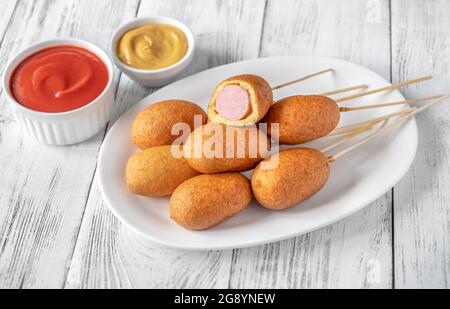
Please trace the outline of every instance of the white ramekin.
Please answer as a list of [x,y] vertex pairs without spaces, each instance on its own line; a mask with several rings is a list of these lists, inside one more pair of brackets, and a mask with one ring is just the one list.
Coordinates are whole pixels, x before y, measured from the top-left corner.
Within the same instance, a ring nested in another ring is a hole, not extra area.
[[[193,33],[190,28],[183,23],[173,18],[160,16],[154,16],[152,17],[148,17],[136,19],[121,26],[115,33],[112,40],[110,48],[112,57],[115,63],[120,70],[133,80],[145,87],[159,87],[164,86],[174,81],[177,76],[189,66],[193,59],[195,51],[195,38]],[[158,70],[142,70],[134,68],[123,63],[117,56],[117,45],[122,36],[131,30],[147,24],[168,24],[176,27],[183,31],[187,37],[189,46],[187,53],[184,58],[177,63],[169,67]]]
[[[4,91],[18,121],[29,135],[33,137],[41,143],[49,145],[62,146],[76,144],[85,141],[99,133],[107,124],[110,119],[111,111],[114,101],[114,91],[113,87],[114,73],[113,64],[107,53],[95,45],[88,42],[76,39],[56,39],[39,43],[28,48],[22,51],[9,62],[4,73],[2,84]],[[10,88],[10,79],[16,67],[28,57],[35,53],[47,48],[62,45],[70,45],[80,47],[89,50],[99,57],[106,64],[109,74],[109,81],[105,89],[99,97],[87,105],[81,108],[72,111],[60,113],[45,113],[32,110],[25,107],[15,100]]]

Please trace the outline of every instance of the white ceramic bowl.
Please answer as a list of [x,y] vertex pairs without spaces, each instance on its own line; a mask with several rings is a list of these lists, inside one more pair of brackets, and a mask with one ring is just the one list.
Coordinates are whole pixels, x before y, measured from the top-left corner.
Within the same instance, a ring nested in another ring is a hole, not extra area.
[[[174,81],[177,76],[189,66],[193,59],[195,51],[195,40],[194,35],[190,28],[183,23],[173,18],[160,16],[154,16],[152,17],[148,17],[136,19],[121,26],[114,34],[110,47],[113,60],[119,69],[133,80],[145,87],[159,87],[164,86]],[[156,70],[143,70],[134,68],[122,62],[117,55],[117,45],[122,36],[131,30],[147,24],[168,24],[176,27],[183,31],[187,37],[189,46],[187,53],[184,58],[177,63],[167,68]]]
[[[45,41],[32,46],[22,51],[9,62],[4,73],[2,84],[4,91],[18,121],[26,131],[30,135],[43,144],[58,146],[62,146],[76,144],[86,140],[92,137],[101,131],[107,124],[110,118],[111,111],[114,101],[114,91],[113,87],[114,73],[112,62],[107,53],[95,45],[88,42],[76,39],[54,39],[56,40]],[[15,100],[11,92],[10,85],[10,79],[16,67],[23,61],[30,56],[42,50],[52,46],[70,45],[83,48],[92,52],[100,58],[105,64],[109,73],[109,81],[104,91],[94,101],[83,107],[72,111],[60,113],[47,113],[35,111],[27,108]]]

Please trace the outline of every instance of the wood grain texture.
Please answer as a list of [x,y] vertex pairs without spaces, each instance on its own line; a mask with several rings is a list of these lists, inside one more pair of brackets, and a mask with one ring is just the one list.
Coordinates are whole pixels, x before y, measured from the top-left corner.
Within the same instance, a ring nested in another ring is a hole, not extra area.
[[[23,287],[30,288],[50,288],[63,287],[67,272],[69,260],[73,252],[81,221],[95,170],[96,160],[103,133],[83,144],[61,148],[40,145],[30,138],[24,135],[13,118],[3,95],[0,101],[0,168],[3,174],[9,177],[0,177],[0,287],[11,288]],[[56,1],[40,0],[38,1],[19,1],[3,40],[2,51],[9,50],[0,54],[0,67],[4,67],[6,58],[36,41],[57,37],[71,36],[86,39],[106,48],[113,29],[119,26],[124,18],[134,16],[138,1],[104,0],[98,1],[82,0]],[[115,18],[105,18],[105,16],[115,16]]]
[[[449,105],[445,104],[418,117],[421,140],[417,159],[412,170],[394,190],[363,211],[339,223],[295,239],[259,247],[233,251],[191,252],[161,248],[150,243],[119,223],[105,205],[94,177],[98,152],[104,137],[104,132],[83,144],[61,148],[41,146],[23,134],[13,118],[0,89],[0,196],[0,288],[131,288],[392,288],[450,288],[450,268],[449,153]],[[219,65],[260,56],[300,55],[318,55],[342,58],[361,64],[396,82],[432,72],[436,81],[408,87],[404,92],[410,97],[448,92],[450,49],[450,3],[445,0],[428,1],[412,0],[284,0],[219,0],[215,1],[187,0],[35,0],[9,0],[2,2],[0,13],[0,67],[4,67],[9,57],[19,50],[36,41],[58,37],[72,36],[89,40],[107,49],[112,31],[122,23],[135,17],[160,14],[176,17],[190,25],[196,35],[198,51],[193,64],[184,76]],[[140,87],[125,76],[117,75],[117,97],[114,120],[142,98],[155,90]]]
[[12,17],[14,11],[17,5],[18,1],[19,0],[15,0],[11,1],[6,1],[2,3],[2,7],[0,11],[0,47],[3,40],[3,37],[8,27]]
[[[321,230],[292,240],[261,247],[234,251],[232,267],[231,288],[392,288],[391,211],[391,194],[386,194],[383,198],[352,217]],[[358,0],[334,1],[312,1],[308,0],[296,1],[284,1],[282,6],[278,1],[270,0],[267,9],[261,50],[262,56],[289,55],[317,55],[342,58],[369,67],[388,79],[390,78],[389,10],[388,1],[377,1],[376,12],[379,16],[372,17],[373,4]]]
[[[104,203],[95,181],[90,195],[79,238],[71,265],[66,288],[114,288],[123,287],[146,288],[227,288],[229,283],[232,251],[216,252],[191,252],[161,248],[155,246],[121,225],[109,211]],[[263,21],[265,2],[261,0],[205,1],[154,0],[150,1],[142,0],[138,15],[158,14],[176,17],[191,26],[196,36],[198,47],[196,59],[188,74],[226,63],[258,57],[260,38]],[[136,85],[124,76],[120,83],[117,103],[123,111],[152,91]]]
[[[449,206],[450,196],[450,153],[449,120],[450,108],[449,101],[430,111],[418,116],[420,142],[419,149],[415,164],[410,172],[394,190],[395,254],[395,284],[397,288],[450,288],[450,210]],[[425,73],[434,75],[434,81],[407,88],[407,94],[412,97],[424,94],[438,94],[449,91],[450,41],[450,2],[445,0],[435,1],[405,1],[393,0],[392,5],[393,45],[393,79],[397,81]]]

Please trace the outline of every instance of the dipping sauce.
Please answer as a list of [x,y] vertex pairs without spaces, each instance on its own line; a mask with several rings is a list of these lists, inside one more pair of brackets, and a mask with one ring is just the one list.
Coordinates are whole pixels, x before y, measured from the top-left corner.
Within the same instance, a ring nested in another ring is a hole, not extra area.
[[36,111],[50,113],[57,113],[66,112],[78,109],[94,101],[105,89],[109,81],[109,73],[107,68],[103,61],[97,56],[88,50],[74,46],[56,46],[41,51],[32,55],[26,59],[15,69],[10,82],[11,91],[16,101],[28,108]]
[[148,24],[129,31],[119,40],[117,48],[117,56],[122,62],[132,67],[143,70],[156,70],[169,67],[179,62],[186,56],[189,45],[188,40],[184,32],[178,28],[170,25],[162,24]]

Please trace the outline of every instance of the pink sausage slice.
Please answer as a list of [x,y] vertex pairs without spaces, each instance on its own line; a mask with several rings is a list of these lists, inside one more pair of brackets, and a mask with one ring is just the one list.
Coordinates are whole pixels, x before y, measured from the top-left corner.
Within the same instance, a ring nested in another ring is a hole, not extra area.
[[249,95],[247,91],[239,86],[234,85],[230,85],[221,90],[217,97],[216,102],[216,109],[219,115],[224,118],[228,120],[241,120],[245,118],[249,112],[251,107]]

